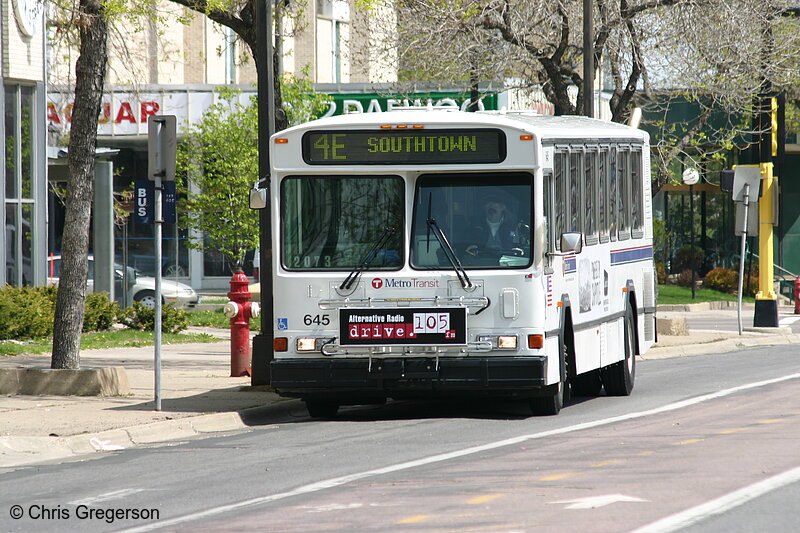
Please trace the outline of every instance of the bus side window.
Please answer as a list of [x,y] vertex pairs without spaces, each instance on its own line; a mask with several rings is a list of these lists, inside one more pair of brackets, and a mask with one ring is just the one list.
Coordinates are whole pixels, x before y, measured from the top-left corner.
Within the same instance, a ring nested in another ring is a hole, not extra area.
[[617,150],[615,146],[611,146],[609,150],[608,159],[607,175],[608,181],[607,211],[608,219],[608,230],[611,241],[617,241],[617,177]]
[[631,180],[631,232],[633,237],[640,238],[644,236],[643,228],[642,211],[643,193],[642,174],[641,170],[642,166],[642,153],[639,149],[631,152],[630,166]]
[[585,208],[585,204],[582,201],[581,195],[582,167],[583,154],[581,148],[572,147],[569,156],[569,176],[568,181],[569,215],[568,230],[572,232],[579,232],[583,231],[582,218],[582,214]]
[[617,158],[618,178],[617,182],[618,196],[618,211],[619,215],[618,220],[618,236],[619,240],[625,240],[629,238],[630,234],[630,199],[629,195],[630,191],[629,157],[630,153],[628,147],[623,147],[618,151]]
[[[567,153],[563,151],[557,151],[554,156],[554,172],[553,177],[554,199],[553,212],[554,210],[554,225],[555,235],[560,235],[566,232],[566,218],[567,214],[566,209],[566,178],[565,174],[567,161]],[[560,242],[556,238],[555,245],[556,250],[560,250]]]
[[553,177],[549,171],[543,178],[543,214],[542,241],[544,242],[539,243],[542,247],[543,254],[548,254],[554,250],[553,222],[554,218],[553,207],[553,189],[552,185]]
[[608,242],[608,225],[607,198],[608,193],[607,180],[607,169],[608,147],[601,147],[598,157],[597,177],[598,193],[598,198],[597,211],[598,219],[599,241],[602,243]]
[[596,167],[597,161],[597,149],[589,147],[584,151],[584,178],[583,195],[585,208],[583,229],[586,245],[592,245],[598,242],[596,221],[597,217],[597,191],[596,187],[597,175]]

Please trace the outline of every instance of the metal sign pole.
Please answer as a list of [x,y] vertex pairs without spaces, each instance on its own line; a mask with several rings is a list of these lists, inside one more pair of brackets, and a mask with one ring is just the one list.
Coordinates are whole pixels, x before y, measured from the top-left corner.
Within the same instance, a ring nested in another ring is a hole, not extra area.
[[155,345],[154,362],[154,402],[156,411],[161,411],[161,368],[162,320],[162,292],[161,288],[162,274],[162,228],[163,218],[162,205],[163,181],[175,181],[175,169],[177,140],[176,129],[176,117],[172,115],[149,116],[148,123],[148,178],[154,181],[154,225],[155,286],[154,341]]
[[738,332],[740,336],[743,334],[742,318],[742,298],[743,290],[744,262],[746,244],[748,221],[749,195],[749,184],[744,184],[744,209],[743,226],[741,240],[740,262],[739,269],[739,276],[737,306]]
[[160,176],[156,176],[155,181],[154,215],[155,231],[154,239],[155,257],[155,309],[154,324],[155,346],[154,362],[155,374],[154,386],[155,394],[155,411],[161,411],[161,355],[162,333],[161,323],[162,321],[161,258],[162,254],[161,246],[162,238],[162,184]]

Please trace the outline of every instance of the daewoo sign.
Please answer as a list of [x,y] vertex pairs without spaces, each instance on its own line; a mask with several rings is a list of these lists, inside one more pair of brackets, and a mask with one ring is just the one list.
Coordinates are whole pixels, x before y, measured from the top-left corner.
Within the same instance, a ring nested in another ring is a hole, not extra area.
[[374,289],[388,288],[409,289],[419,289],[440,288],[440,280],[427,280],[415,278],[408,279],[386,278],[373,278],[371,284]]

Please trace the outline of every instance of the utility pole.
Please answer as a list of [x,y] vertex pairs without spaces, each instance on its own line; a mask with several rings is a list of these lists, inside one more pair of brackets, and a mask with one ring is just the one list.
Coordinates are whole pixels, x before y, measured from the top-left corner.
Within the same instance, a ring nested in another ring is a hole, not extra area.
[[253,340],[251,372],[251,385],[268,385],[270,381],[269,365],[274,358],[274,316],[272,274],[272,260],[273,256],[272,241],[271,207],[270,200],[272,193],[269,180],[270,175],[269,140],[275,130],[273,43],[273,0],[256,0],[255,5],[256,26],[262,30],[257,32],[256,58],[258,87],[258,115],[259,179],[266,191],[266,206],[259,210],[260,240],[260,265],[261,331]]
[[588,117],[594,117],[594,101],[593,97],[594,91],[594,61],[593,38],[593,11],[592,0],[583,0],[583,94],[584,92],[583,107],[584,115]]

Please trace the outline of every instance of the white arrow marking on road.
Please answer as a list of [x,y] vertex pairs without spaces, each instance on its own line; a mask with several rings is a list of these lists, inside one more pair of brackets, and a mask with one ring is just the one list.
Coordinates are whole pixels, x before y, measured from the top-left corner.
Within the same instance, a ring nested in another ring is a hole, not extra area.
[[117,499],[121,499],[134,494],[145,491],[147,489],[136,488],[138,489],[130,488],[116,491],[110,492],[96,496],[68,502],[71,505],[80,505],[93,506],[98,503]]
[[590,509],[603,507],[618,502],[647,502],[648,500],[617,494],[612,495],[596,496],[563,501],[548,502],[552,504],[570,504],[565,507],[565,509]]

